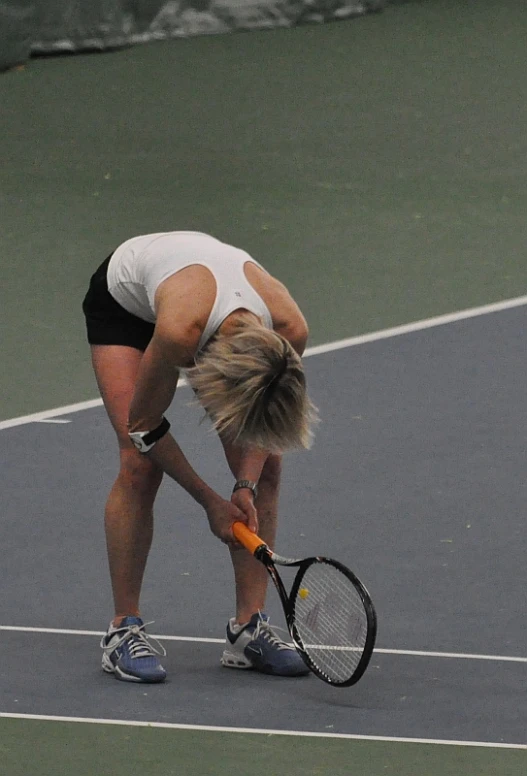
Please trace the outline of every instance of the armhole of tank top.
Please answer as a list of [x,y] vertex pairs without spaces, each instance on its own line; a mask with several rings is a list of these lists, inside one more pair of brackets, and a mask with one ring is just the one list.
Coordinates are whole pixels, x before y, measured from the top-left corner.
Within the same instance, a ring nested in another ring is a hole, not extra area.
[[258,268],[262,270],[265,274],[270,276],[270,273],[257,261],[251,257],[250,259],[246,259],[243,264],[242,269],[244,277],[246,281],[249,285],[254,293],[260,300],[263,307],[266,312],[267,318],[266,324],[269,329],[274,329],[274,324],[272,316],[268,306],[262,297],[258,292],[252,285],[247,277],[245,273],[245,265],[249,263],[255,264]]

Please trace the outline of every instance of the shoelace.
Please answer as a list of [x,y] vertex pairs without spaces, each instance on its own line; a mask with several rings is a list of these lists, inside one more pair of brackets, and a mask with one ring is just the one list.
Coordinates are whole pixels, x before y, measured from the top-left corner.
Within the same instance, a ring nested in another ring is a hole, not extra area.
[[[153,620],[142,625],[134,625],[124,628],[120,628],[112,632],[112,636],[118,633],[123,633],[116,642],[105,644],[105,635],[101,641],[101,647],[106,653],[110,653],[121,646],[122,644],[130,639],[131,643],[128,646],[131,658],[151,657],[155,655],[166,656],[166,650],[158,640],[151,636],[148,637],[144,631],[146,626],[153,624]],[[154,646],[154,642],[160,648],[158,649]]]
[[261,618],[260,617],[251,637],[256,640],[260,635],[270,644],[279,650],[291,650],[294,648],[276,635],[275,631],[279,630],[288,633],[284,629],[277,627],[273,629],[267,621]]

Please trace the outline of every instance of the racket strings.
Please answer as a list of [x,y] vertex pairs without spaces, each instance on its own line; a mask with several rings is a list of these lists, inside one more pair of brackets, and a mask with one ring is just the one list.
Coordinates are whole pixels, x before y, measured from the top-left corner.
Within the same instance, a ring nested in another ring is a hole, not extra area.
[[332,564],[323,561],[311,564],[303,576],[295,602],[295,622],[304,650],[316,667],[333,682],[344,682],[353,675],[362,657],[368,632],[368,619],[361,596],[351,580]]

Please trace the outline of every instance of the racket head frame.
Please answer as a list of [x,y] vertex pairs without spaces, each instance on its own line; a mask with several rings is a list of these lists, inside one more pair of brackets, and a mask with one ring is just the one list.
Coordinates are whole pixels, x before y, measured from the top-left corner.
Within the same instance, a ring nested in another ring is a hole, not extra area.
[[[358,682],[366,670],[372,656],[375,645],[377,632],[377,616],[373,602],[367,589],[357,576],[343,564],[331,558],[320,556],[307,558],[295,564],[299,566],[289,594],[289,612],[288,627],[297,649],[310,669],[320,678],[327,683],[337,687],[348,687]],[[304,648],[303,642],[296,625],[296,605],[304,577],[309,568],[315,564],[325,564],[331,566],[347,578],[360,598],[366,618],[367,625],[365,641],[359,661],[353,672],[346,680],[336,681],[324,673],[311,658],[308,650]]]
[[[349,687],[356,683],[363,675],[370,661],[375,645],[377,630],[377,617],[373,602],[365,586],[355,574],[343,564],[333,559],[322,556],[315,556],[303,559],[291,559],[285,558],[271,551],[267,545],[262,543],[254,552],[254,557],[264,564],[276,588],[281,600],[288,629],[295,647],[310,670],[327,683],[335,687]],[[332,566],[345,576],[351,583],[360,597],[366,617],[367,623],[366,639],[360,659],[351,676],[343,681],[336,681],[319,669],[306,650],[296,624],[296,618],[295,607],[304,576],[308,569],[315,563],[323,563]],[[289,595],[275,565],[298,567]]]

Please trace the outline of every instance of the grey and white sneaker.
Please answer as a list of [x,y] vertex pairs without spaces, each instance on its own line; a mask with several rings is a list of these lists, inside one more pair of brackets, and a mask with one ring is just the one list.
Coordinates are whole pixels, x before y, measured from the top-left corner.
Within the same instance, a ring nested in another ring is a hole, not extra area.
[[288,677],[305,675],[309,673],[309,669],[304,662],[294,647],[287,643],[277,635],[276,630],[270,626],[268,616],[258,611],[253,615],[248,623],[242,626],[236,625],[234,617],[230,620],[227,626],[227,635],[225,648],[221,660],[222,665],[229,668],[252,669],[263,673]]

